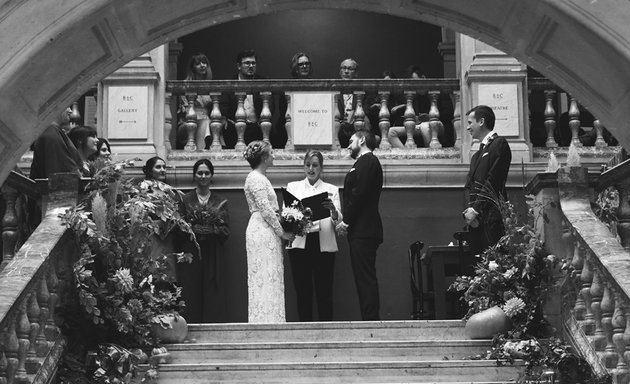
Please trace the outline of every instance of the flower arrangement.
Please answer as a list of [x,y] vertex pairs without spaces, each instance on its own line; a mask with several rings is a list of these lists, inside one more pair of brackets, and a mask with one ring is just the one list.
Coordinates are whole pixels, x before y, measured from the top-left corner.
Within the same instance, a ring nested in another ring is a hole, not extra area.
[[300,236],[305,236],[312,224],[311,218],[312,214],[311,208],[305,207],[300,203],[295,200],[291,205],[283,207],[279,214],[279,220],[282,226],[285,231]]
[[187,214],[185,219],[189,222],[195,234],[210,234],[219,232],[219,227],[225,224],[225,220],[221,213],[221,208],[227,202],[224,199],[217,207],[209,204],[202,205],[200,204],[196,206],[194,210]]
[[66,225],[74,231],[80,251],[79,259],[74,263],[73,270],[79,302],[85,316],[108,338],[120,341],[123,346],[148,346],[158,344],[151,334],[151,324],[160,323],[159,316],[166,313],[176,313],[185,304],[180,300],[181,288],[174,284],[172,259],[176,258],[178,262],[191,261],[192,254],[169,254],[168,247],[160,248],[169,233],[176,228],[194,238],[191,227],[179,214],[179,192],[158,181],[137,181],[123,177],[124,163],[107,165],[97,172],[93,180],[86,188],[86,194],[76,207],[66,212],[64,218]]

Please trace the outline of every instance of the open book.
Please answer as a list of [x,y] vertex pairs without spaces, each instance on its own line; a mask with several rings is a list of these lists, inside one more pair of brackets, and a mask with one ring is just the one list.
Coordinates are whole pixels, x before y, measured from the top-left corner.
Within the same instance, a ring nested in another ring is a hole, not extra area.
[[307,207],[311,209],[313,213],[311,219],[314,221],[323,219],[331,216],[330,211],[326,208],[322,206],[322,202],[328,198],[328,192],[323,192],[319,194],[308,197],[301,200],[296,197],[285,189],[286,188],[281,188],[283,197],[284,205],[289,207],[294,201],[301,202],[302,206],[306,208]]

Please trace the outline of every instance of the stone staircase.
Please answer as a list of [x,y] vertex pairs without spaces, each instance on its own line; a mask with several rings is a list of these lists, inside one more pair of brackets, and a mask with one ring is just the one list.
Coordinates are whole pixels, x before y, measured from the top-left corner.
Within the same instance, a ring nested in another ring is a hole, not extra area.
[[167,345],[173,359],[173,363],[159,366],[159,384],[242,383],[290,383],[295,384],[324,383],[513,383],[524,369],[522,365],[498,367],[494,361],[464,359],[485,352],[490,346],[490,340],[467,340],[464,334],[463,322],[458,320],[437,321],[336,322],[318,323],[256,324],[233,323],[229,324],[192,324],[189,328],[190,343]]

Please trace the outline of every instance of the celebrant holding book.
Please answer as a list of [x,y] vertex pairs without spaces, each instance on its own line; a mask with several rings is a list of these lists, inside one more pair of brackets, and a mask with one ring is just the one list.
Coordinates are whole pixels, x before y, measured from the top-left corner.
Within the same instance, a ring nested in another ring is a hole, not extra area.
[[314,150],[309,150],[306,154],[304,160],[305,179],[288,183],[283,199],[286,207],[296,199],[312,210],[312,223],[306,236],[297,236],[289,245],[289,257],[297,298],[299,321],[306,322],[314,320],[312,307],[313,289],[314,287],[319,321],[331,321],[333,317],[333,305],[332,298],[335,255],[338,250],[335,231],[335,223],[342,220],[339,191],[337,187],[321,180],[324,162],[321,152]]
[[227,200],[214,192],[210,188],[214,172],[213,164],[207,159],[200,159],[193,165],[193,182],[197,187],[183,196],[182,216],[190,223],[199,246],[199,251],[190,239],[183,240],[184,251],[193,254],[193,263],[178,263],[178,281],[182,289],[182,297],[186,305],[184,316],[189,323],[208,323],[225,322],[227,313],[226,304],[227,297],[223,285],[223,275],[222,245],[230,233]]

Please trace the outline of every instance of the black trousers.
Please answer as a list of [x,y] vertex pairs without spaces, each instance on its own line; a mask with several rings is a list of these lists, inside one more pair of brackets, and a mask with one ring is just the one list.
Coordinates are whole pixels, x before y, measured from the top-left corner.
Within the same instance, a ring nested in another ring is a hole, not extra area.
[[294,285],[296,290],[299,321],[304,322],[314,321],[313,310],[313,285],[314,287],[319,321],[331,321],[333,317],[333,284],[335,252],[320,252],[319,233],[309,233],[307,237],[305,249],[289,249],[289,255],[290,263],[293,276]]
[[368,238],[360,238],[348,237],[351,262],[356,286],[358,294],[362,320],[367,321],[380,320],[379,311],[380,307],[379,292],[375,263],[377,250],[379,245],[379,241]]

